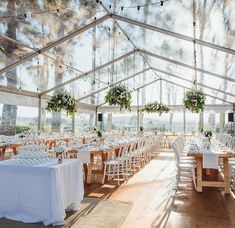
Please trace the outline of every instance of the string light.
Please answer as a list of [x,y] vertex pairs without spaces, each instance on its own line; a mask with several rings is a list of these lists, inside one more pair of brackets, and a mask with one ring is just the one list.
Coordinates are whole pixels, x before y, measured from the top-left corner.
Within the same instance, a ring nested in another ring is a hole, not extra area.
[[30,16],[46,13],[51,13],[55,12],[59,13],[62,10],[64,10],[72,8],[72,9],[77,6],[80,6],[80,4],[75,4],[67,7],[63,7],[51,10],[40,11],[36,12],[32,12],[31,14],[25,13],[17,15],[10,15],[0,16],[0,19],[15,18],[25,17],[26,19],[29,15]]
[[104,3],[100,1],[99,2],[100,4],[107,5],[107,6],[109,9],[114,8],[120,8],[121,12],[122,11],[125,9],[132,9],[130,8],[137,9],[139,11],[141,8],[155,5],[158,5],[162,7],[165,4],[163,3],[169,0],[162,0],[160,1],[154,2],[147,4],[140,5],[124,6],[118,6],[109,4],[109,5]]

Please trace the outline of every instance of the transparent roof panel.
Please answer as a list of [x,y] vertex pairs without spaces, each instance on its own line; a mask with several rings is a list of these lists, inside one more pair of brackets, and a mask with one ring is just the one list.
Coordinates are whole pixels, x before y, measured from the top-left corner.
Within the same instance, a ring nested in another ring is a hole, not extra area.
[[[30,2],[19,1],[15,4],[5,0],[0,3],[1,14],[0,19],[1,19],[0,34],[5,36],[11,39],[19,41],[23,45],[9,45],[9,40],[1,36],[1,46],[0,50],[4,55],[4,48],[10,56],[6,55],[6,59],[10,58],[5,65],[6,66],[13,62],[15,60],[12,56],[23,56],[31,52],[30,48],[36,50],[44,47],[48,44],[53,42],[63,37],[94,21],[95,17],[98,16],[102,17],[105,13],[97,3],[90,3],[90,7],[95,8],[92,14],[80,1],[67,1],[63,0],[59,1],[28,1]],[[29,47],[29,49],[25,51],[25,47]],[[96,15],[96,11],[100,12]]]
[[197,15],[196,19],[197,19],[196,23],[197,27],[197,38],[205,41],[209,42],[235,50],[235,41],[234,37],[235,25],[235,13],[234,15],[235,7],[235,0],[217,1],[211,1],[197,0],[196,3]]
[[[191,36],[193,32],[192,29],[192,21],[188,19],[192,17],[192,10],[191,1],[185,0],[180,1],[178,0],[165,1],[162,7],[160,1],[150,0],[145,1],[141,0],[134,0],[130,1],[122,0],[118,1],[106,0],[102,1],[105,7],[113,13],[125,17],[161,28]],[[140,6],[139,11],[138,6]]]
[[113,35],[114,24],[112,20],[108,20],[103,23],[98,25],[95,27],[88,30],[83,33],[76,36],[49,50],[48,53],[55,58],[65,62],[66,63],[73,66],[82,71],[87,71],[91,70],[95,66],[99,66],[108,62],[120,56],[133,50],[133,47],[127,39],[120,30],[115,27],[115,32]]
[[[194,72],[192,68],[193,64],[193,43],[165,34],[148,29],[144,24],[150,25],[173,32],[192,37],[192,1],[184,0],[172,0],[164,1],[161,7],[161,1],[147,0],[132,0],[128,1],[120,0],[103,0],[101,4],[95,1],[71,0],[67,1],[63,0],[53,1],[46,0],[34,1],[12,1],[2,0],[0,4],[0,70],[19,60],[23,57],[60,39],[111,12],[117,16],[115,20],[109,18],[102,22],[71,38],[66,40],[62,43],[8,71],[0,76],[0,85],[7,86],[40,93],[52,89],[56,86],[65,83],[58,90],[65,90],[74,95],[76,99],[87,97],[81,101],[97,105],[104,103],[104,98],[108,90],[108,85],[121,82],[133,91],[140,87],[140,104],[160,99],[159,88],[159,81],[152,84],[160,75],[163,79],[177,83],[179,87],[167,82],[163,82],[163,102],[167,104],[182,104],[184,89],[179,86],[192,88]],[[197,58],[197,67],[210,73],[197,71],[197,84],[209,95],[223,100],[217,100],[208,97],[207,103],[222,104],[226,100],[230,102],[235,102],[235,56],[219,50],[196,44]],[[196,37],[201,40],[235,50],[234,28],[235,22],[235,4],[234,0],[220,1],[209,1],[197,0],[196,5]],[[145,60],[137,51],[133,52],[135,48],[145,51]],[[137,104],[137,92],[132,92],[136,95],[132,104]],[[67,84],[68,80],[77,78],[73,83]],[[95,91],[100,91],[94,95],[88,96]],[[143,23],[135,26],[135,21]],[[98,68],[97,72],[92,72],[94,68]],[[148,67],[154,67],[150,71]],[[148,86],[142,88],[143,84]]]
[[181,62],[185,62],[187,64],[192,65],[193,63],[193,43],[189,42],[170,36],[160,33],[143,28],[126,23],[122,22],[120,22],[121,27],[123,28],[125,32],[137,47],[137,48],[149,51],[149,52]]

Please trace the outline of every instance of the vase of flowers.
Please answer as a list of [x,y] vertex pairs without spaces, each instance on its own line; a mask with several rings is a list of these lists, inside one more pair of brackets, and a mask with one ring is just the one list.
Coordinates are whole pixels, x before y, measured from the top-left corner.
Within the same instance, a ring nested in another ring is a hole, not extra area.
[[205,130],[204,133],[205,138],[210,142],[213,135],[212,131],[208,130]]
[[114,86],[110,89],[105,97],[105,103],[106,101],[109,105],[118,106],[120,107],[120,110],[125,109],[131,111],[131,94],[128,89],[125,85],[116,85],[118,86]]
[[203,111],[204,110],[206,97],[202,90],[194,89],[187,91],[183,100],[183,102],[185,109],[192,111],[194,113],[198,113]]
[[142,112],[153,113],[157,113],[161,116],[162,113],[167,113],[171,110],[168,107],[161,103],[155,102],[150,102],[152,103],[148,103],[141,109],[139,110]]
[[99,130],[97,130],[97,136],[99,139],[99,144],[102,145],[104,144],[104,139],[101,131]]

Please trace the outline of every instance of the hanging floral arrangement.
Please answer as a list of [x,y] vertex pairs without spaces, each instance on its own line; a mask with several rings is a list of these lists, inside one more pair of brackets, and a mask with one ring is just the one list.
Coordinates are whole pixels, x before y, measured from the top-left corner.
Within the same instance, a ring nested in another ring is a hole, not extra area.
[[131,111],[131,94],[128,89],[125,85],[118,85],[116,86],[115,86],[110,89],[105,97],[105,102],[109,103],[109,105],[118,106],[120,106],[120,110],[125,109]]
[[206,97],[202,90],[201,90],[194,89],[187,91],[183,100],[183,102],[185,109],[192,111],[194,113],[198,113],[203,111],[204,110]]
[[50,112],[60,112],[63,110],[67,112],[67,115],[72,115],[76,113],[77,111],[77,106],[75,98],[74,98],[69,94],[66,92],[58,92],[53,95],[47,105],[47,106],[46,110]]
[[149,103],[145,105],[144,106],[140,111],[142,112],[153,113],[159,113],[160,117],[162,113],[167,113],[171,110],[168,107],[163,104],[156,102],[152,102],[150,103]]

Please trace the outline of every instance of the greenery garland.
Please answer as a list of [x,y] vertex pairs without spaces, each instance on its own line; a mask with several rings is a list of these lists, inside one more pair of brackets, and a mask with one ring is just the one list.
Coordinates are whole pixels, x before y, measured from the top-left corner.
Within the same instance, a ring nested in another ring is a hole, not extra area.
[[120,110],[125,109],[131,111],[131,94],[128,89],[125,85],[119,85],[115,86],[110,89],[105,97],[105,102],[109,103],[109,105],[120,106]]
[[72,115],[76,113],[77,111],[77,106],[75,98],[74,98],[69,94],[66,92],[58,92],[53,95],[47,105],[47,106],[46,110],[50,112],[60,112],[63,110],[65,110],[67,113],[67,115]]
[[183,100],[184,105],[185,109],[192,111],[194,113],[198,113],[203,111],[204,110],[206,97],[202,90],[201,90],[194,89],[187,91]]
[[152,103],[148,103],[145,105],[144,106],[140,111],[142,112],[153,113],[159,113],[160,117],[162,113],[167,113],[171,110],[168,107],[161,103],[155,102],[150,102]]

